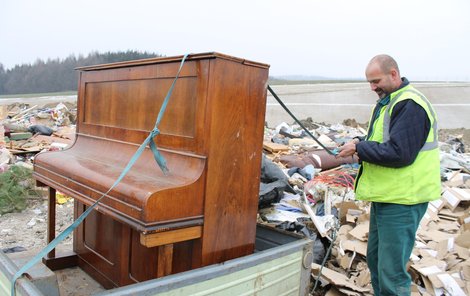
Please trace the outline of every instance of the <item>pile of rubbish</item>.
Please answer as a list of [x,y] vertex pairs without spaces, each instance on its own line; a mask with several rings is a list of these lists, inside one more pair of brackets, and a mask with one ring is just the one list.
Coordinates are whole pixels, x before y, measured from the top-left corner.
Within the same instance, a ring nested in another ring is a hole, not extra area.
[[9,165],[21,161],[31,165],[31,159],[37,153],[43,150],[58,150],[63,149],[72,144],[75,137],[75,126],[77,109],[76,105],[68,103],[60,103],[51,107],[45,106],[40,108],[36,105],[31,107],[26,104],[14,104],[6,106],[0,106],[0,172],[7,170]]
[[[353,119],[346,120],[341,124],[331,125],[313,122],[310,117],[301,122],[322,145],[310,138],[300,126],[282,123],[274,128],[265,127],[259,201],[258,222],[288,231],[299,233],[313,240],[314,263],[312,267],[312,295],[373,295],[369,271],[366,263],[369,216],[369,203],[356,200],[353,188],[359,166],[357,157],[339,158],[330,153],[344,143],[366,134],[366,129]],[[470,295],[470,197],[470,154],[465,151],[465,143],[456,135],[440,143],[442,191],[441,199],[431,203],[417,233],[415,247],[409,263],[409,271],[413,280],[412,295]],[[42,107],[17,104],[0,107],[0,174],[18,165],[32,169],[32,161],[37,153],[44,150],[61,150],[71,145],[75,139],[76,104],[60,103],[55,105]]]
[[[0,183],[0,213],[23,210],[26,205],[25,201],[31,194],[38,195],[41,191],[35,190],[31,175],[34,157],[38,152],[46,150],[59,150],[64,149],[73,143],[75,136],[76,105],[68,103],[62,103],[41,107],[15,103],[17,104],[0,106],[0,176],[5,182]],[[25,182],[21,181],[24,175],[29,175],[32,182]]]
[[[265,128],[264,153],[261,178],[259,222],[310,237],[314,242],[314,263],[312,267],[312,295],[373,295],[368,267],[366,261],[369,224],[369,203],[356,200],[353,190],[354,180],[359,167],[357,158],[339,159],[329,153],[303,131],[300,126],[282,123],[274,128]],[[441,159],[442,198],[430,204],[418,230],[415,246],[410,261],[409,271],[413,280],[412,295],[470,295],[470,204],[470,154],[465,153],[465,147],[460,138],[456,136],[439,143]],[[346,120],[341,124],[330,125],[314,123],[310,118],[301,123],[328,149],[332,150],[356,137],[366,135],[365,129],[352,120]]]

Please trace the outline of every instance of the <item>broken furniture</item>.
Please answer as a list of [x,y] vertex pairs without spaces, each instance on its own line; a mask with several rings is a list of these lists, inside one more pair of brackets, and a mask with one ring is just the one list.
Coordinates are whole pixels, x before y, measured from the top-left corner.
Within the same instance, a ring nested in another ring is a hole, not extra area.
[[[152,153],[147,147],[131,170],[74,232],[73,254],[58,256],[53,249],[43,261],[52,269],[60,269],[77,264],[106,288],[118,287],[204,266],[251,254],[254,250],[257,208],[268,73],[268,65],[216,53],[191,54],[184,64],[159,127],[160,133],[155,139],[158,149],[167,161],[169,172],[166,176],[156,164]],[[183,56],[177,56],[116,63],[79,68],[77,136],[74,145],[67,150],[41,153],[36,156],[34,164],[34,177],[40,185],[49,186],[48,242],[55,238],[55,198],[56,190],[75,198],[75,219],[107,191],[118,177],[136,150],[153,128],[163,100],[177,72]]]

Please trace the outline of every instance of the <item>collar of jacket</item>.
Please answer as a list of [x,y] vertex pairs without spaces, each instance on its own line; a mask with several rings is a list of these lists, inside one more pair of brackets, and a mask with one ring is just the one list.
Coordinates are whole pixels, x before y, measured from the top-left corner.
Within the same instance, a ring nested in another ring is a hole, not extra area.
[[[377,104],[380,104],[381,106],[385,106],[389,104],[390,100],[391,93],[390,95],[389,93],[386,97],[382,98],[377,101]],[[402,81],[401,86],[400,84],[399,88],[394,91],[395,92],[409,85],[409,82],[407,78],[406,77],[402,77],[401,79]]]

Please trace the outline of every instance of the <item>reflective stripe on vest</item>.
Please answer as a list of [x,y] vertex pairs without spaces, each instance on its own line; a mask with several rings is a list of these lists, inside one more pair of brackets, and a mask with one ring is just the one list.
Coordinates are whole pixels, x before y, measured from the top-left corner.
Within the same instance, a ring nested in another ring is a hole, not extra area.
[[437,128],[437,124],[436,115],[429,101],[419,92],[413,89],[406,89],[400,93],[394,98],[390,102],[387,106],[385,111],[383,123],[383,136],[382,141],[385,142],[390,139],[389,131],[390,125],[390,109],[401,96],[406,93],[412,93],[420,97],[424,103],[426,103],[428,109],[432,116],[432,127],[431,131],[433,132],[433,142],[426,142],[420,150],[420,151],[428,151],[433,149],[438,148]]

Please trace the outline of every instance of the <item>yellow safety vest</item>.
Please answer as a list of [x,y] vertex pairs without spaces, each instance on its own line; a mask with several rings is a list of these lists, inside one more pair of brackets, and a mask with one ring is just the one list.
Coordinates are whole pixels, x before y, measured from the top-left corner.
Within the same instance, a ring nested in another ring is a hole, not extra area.
[[439,153],[437,135],[437,120],[435,111],[425,96],[410,85],[408,85],[391,94],[389,104],[381,108],[380,113],[376,120],[370,124],[373,125],[373,133],[368,140],[383,143],[389,140],[389,131],[390,119],[394,106],[399,102],[407,99],[411,99],[421,106],[426,112],[431,124],[430,130],[425,143],[412,164],[401,168],[392,168],[374,164],[363,161],[355,183],[356,199],[377,202],[392,203],[409,205],[431,201],[440,198],[441,192],[440,167]]

